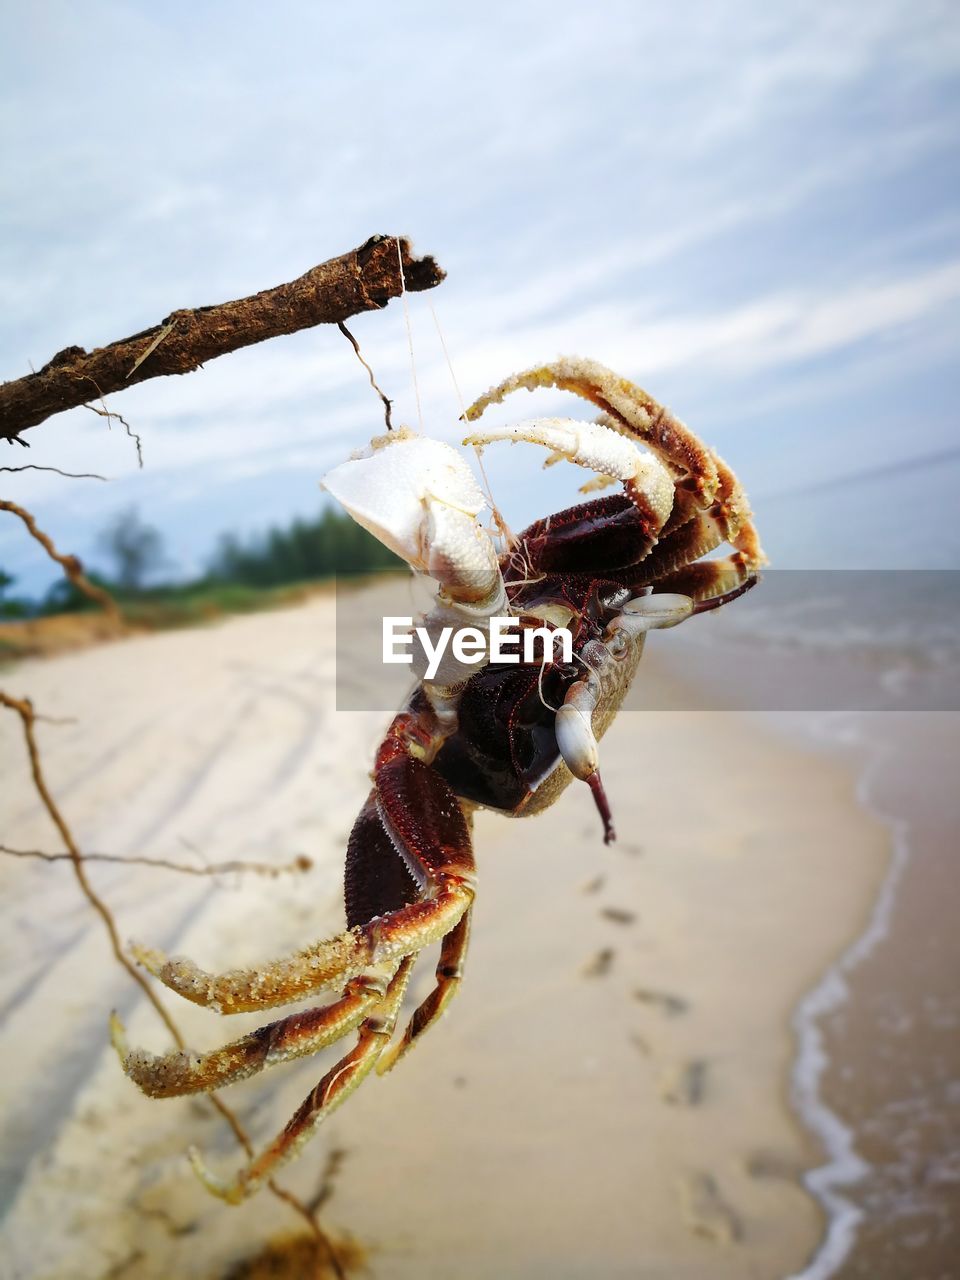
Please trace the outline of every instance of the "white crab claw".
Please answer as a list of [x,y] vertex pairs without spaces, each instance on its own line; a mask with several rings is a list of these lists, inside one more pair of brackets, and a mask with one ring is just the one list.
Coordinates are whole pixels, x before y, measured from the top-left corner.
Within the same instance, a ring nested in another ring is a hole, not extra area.
[[592,727],[592,706],[582,707],[574,699],[561,705],[556,714],[555,731],[559,750],[564,761],[574,777],[585,781],[599,769],[599,756],[598,745]]
[[675,627],[686,620],[694,610],[694,604],[688,595],[677,595],[671,591],[654,591],[654,595],[640,595],[624,604],[618,621],[622,626],[638,635],[645,631],[656,631],[664,627]]
[[328,472],[321,483],[354,519],[410,565],[436,579],[455,599],[470,602],[486,599],[501,584],[497,556],[489,537],[476,521],[485,504],[484,496],[464,459],[449,445],[403,429],[375,439],[370,448]]
[[694,600],[686,595],[655,592],[649,595],[632,599],[624,604],[620,613],[607,630],[610,635],[619,630],[636,636],[654,629],[666,629],[677,625],[691,616],[695,607]]
[[569,461],[603,476],[610,476],[623,483],[632,497],[650,518],[658,531],[673,508],[674,484],[669,472],[652,454],[644,453],[626,436],[604,425],[561,418],[540,418],[504,426],[484,428],[467,436],[463,443],[479,446],[498,441],[524,441],[541,445]]

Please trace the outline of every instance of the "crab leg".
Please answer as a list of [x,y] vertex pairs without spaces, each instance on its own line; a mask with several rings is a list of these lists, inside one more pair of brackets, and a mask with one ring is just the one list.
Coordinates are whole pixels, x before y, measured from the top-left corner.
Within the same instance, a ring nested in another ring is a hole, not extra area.
[[718,487],[716,499],[706,511],[690,511],[686,521],[678,517],[675,526],[672,519],[665,534],[643,563],[640,572],[645,583],[649,583],[707,554],[726,541],[738,552],[737,559],[747,575],[754,573],[766,562],[746,497],[735,473],[714,453],[718,474]]
[[639,511],[647,537],[656,537],[670,515],[674,500],[674,482],[669,472],[653,455],[642,453],[633,442],[607,426],[557,418],[542,418],[511,425],[479,430],[466,437],[463,443],[480,446],[499,441],[536,443],[571,462],[602,475],[612,476],[623,484],[625,492]]
[[409,1049],[415,1040],[440,1018],[457,991],[461,981],[469,937],[472,910],[468,910],[450,933],[444,938],[436,971],[436,984],[425,1000],[418,1006],[407,1025],[401,1039],[387,1049],[379,1059],[376,1066],[377,1074],[382,1075],[389,1071]]
[[422,762],[404,753],[402,744],[396,743],[397,758],[382,760],[376,774],[375,803],[382,827],[418,884],[418,899],[356,925],[337,937],[263,966],[216,975],[205,972],[188,959],[166,957],[160,952],[133,947],[134,957],[170,989],[197,1004],[232,1013],[278,1006],[302,998],[325,986],[358,977],[366,968],[415,953],[448,934],[471,904],[474,895],[475,871],[466,823],[455,797],[438,773]]
[[333,983],[358,977],[369,966],[415,953],[446,935],[466,910],[473,898],[473,883],[462,876],[440,871],[424,898],[294,955],[269,962],[259,968],[236,970],[220,975],[207,973],[185,958],[168,959],[161,953],[133,947],[133,956],[171,990],[194,1003],[210,1007],[223,1014],[253,1011],[291,1003]]
[[474,402],[463,416],[473,422],[492,404],[502,402],[507,395],[521,388],[529,390],[552,386],[569,391],[595,404],[603,411],[605,424],[628,436],[640,439],[654,451],[676,476],[689,478],[703,506],[709,506],[715,498],[718,484],[718,468],[714,455],[682,422],[639,387],[594,361],[575,357],[566,357],[512,376],[494,387]]
[[695,602],[692,613],[701,613],[718,607],[739,596],[756,584],[758,575],[747,570],[739,554],[732,556],[690,564],[660,579],[657,583],[658,588],[667,588],[672,592],[680,592]]
[[[467,822],[454,793],[430,766],[409,754],[402,734],[387,736],[378,754],[374,791],[355,823],[348,852],[346,895],[349,920],[369,911],[374,911],[368,923],[354,927],[373,940],[376,961],[400,961],[387,989],[360,1023],[357,1045],[320,1081],[276,1140],[232,1181],[223,1182],[208,1171],[196,1154],[191,1157],[198,1175],[213,1193],[234,1203],[250,1195],[276,1168],[294,1155],[335,1107],[339,1106],[374,1067],[392,1037],[407,980],[417,953],[430,942],[445,937],[443,952],[451,972],[443,975],[452,993],[468,929],[463,917],[469,912],[474,893],[474,867]],[[434,1020],[433,1004],[450,998],[444,990],[431,1006],[424,1024]]]
[[383,998],[396,965],[380,971],[372,970],[349,983],[341,999],[325,1007],[306,1010],[259,1028],[226,1046],[205,1054],[177,1050],[161,1055],[129,1049],[123,1025],[115,1013],[111,1019],[111,1038],[126,1075],[148,1096],[162,1098],[214,1090],[254,1075],[276,1063],[316,1053],[355,1029]]
[[404,992],[415,958],[409,956],[402,960],[375,1013],[362,1022],[355,1048],[336,1063],[304,1100],[293,1117],[269,1146],[248,1164],[231,1180],[223,1180],[208,1169],[195,1148],[191,1148],[190,1157],[194,1170],[209,1191],[230,1203],[238,1203],[253,1193],[283,1164],[292,1159],[309,1140],[320,1124],[356,1090],[373,1068],[393,1034]]
[[719,487],[717,502],[727,541],[736,548],[742,563],[748,573],[755,572],[768,562],[760,546],[759,535],[753,523],[751,510],[746,496],[734,472],[718,455],[713,454],[718,467]]
[[[765,561],[746,499],[733,471],[677,418],[636,385],[590,360],[568,357],[510,377],[476,400],[465,413],[466,420],[476,421],[490,404],[499,403],[514,390],[553,386],[575,393],[603,410],[598,423],[630,437],[639,437],[682,482],[691,486],[698,506],[711,511],[711,516],[689,535],[691,543],[705,545],[720,532],[713,546],[729,540],[741,554],[748,572],[757,570]],[[681,555],[678,542],[675,555]]]

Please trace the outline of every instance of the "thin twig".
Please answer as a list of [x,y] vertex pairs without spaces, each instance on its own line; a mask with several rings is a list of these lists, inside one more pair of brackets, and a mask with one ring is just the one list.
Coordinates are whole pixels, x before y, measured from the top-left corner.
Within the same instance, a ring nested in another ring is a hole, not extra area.
[[161,1018],[179,1048],[185,1048],[185,1042],[171,1017],[145,978],[124,953],[112,914],[91,886],[86,874],[83,857],[67,824],[48,789],[43,772],[34,730],[35,714],[30,699],[16,699],[0,691],[0,704],[17,713],[21,719],[34,785],[49,816],[56,827],[72,861],[76,877],[83,892],[101,918],[108,934],[115,957],[142,990]]
[[142,440],[140,434],[133,429],[123,415],[108,409],[102,394],[97,387],[101,405],[100,409],[88,402],[83,403],[83,407],[108,420],[108,427],[111,420],[116,420],[123,426],[126,434],[135,444],[139,469],[143,469],[143,457]]
[[71,473],[54,466],[35,464],[25,464],[21,466],[0,466],[0,472],[14,473],[30,470],[52,472],[66,478],[76,479],[81,478],[91,478],[101,481],[107,481],[108,477],[95,473]]
[[122,620],[120,610],[113,598],[102,588],[89,581],[84,574],[80,560],[76,556],[63,554],[58,551],[49,536],[39,529],[32,514],[24,508],[8,500],[0,499],[0,510],[7,511],[17,516],[23,521],[32,537],[41,545],[50,557],[61,566],[69,580],[84,594],[95,603],[99,604],[106,613],[118,621]]
[[372,369],[362,354],[361,349],[355,337],[343,322],[338,322],[338,328],[351,344],[360,362],[366,370],[372,387],[381,400],[384,406],[386,427],[388,431],[392,431],[392,402],[385,394],[377,383]]
[[[88,851],[83,856],[85,862],[95,861],[125,865],[149,866],[200,877],[237,872],[255,874],[273,878],[290,873],[304,873],[312,867],[311,859],[301,854],[291,862],[279,865],[243,860],[233,860],[196,867],[162,858],[116,855]],[[72,855],[68,852],[54,853],[33,849],[18,849],[0,843],[0,853],[15,857],[36,859],[48,862],[73,861]]]
[[267,339],[325,323],[335,324],[361,312],[381,309],[405,287],[409,292],[430,289],[441,282],[445,273],[431,257],[415,258],[408,240],[392,236],[374,236],[356,249],[312,268],[298,279],[245,298],[211,306],[173,311],[153,327],[90,352],[74,345],[58,353],[38,371],[0,385],[0,438],[14,439],[52,415],[88,402],[91,383],[101,395],[108,395],[151,377],[188,373],[217,357]]
[[[80,889],[102,921],[116,960],[140,988],[164,1024],[177,1047],[182,1050],[186,1048],[186,1042],[176,1023],[143,975],[124,952],[112,913],[90,884],[84,865],[85,859],[49,789],[44,775],[34,729],[37,718],[31,700],[12,697],[0,690],[0,704],[16,713],[21,721],[34,786],[48,815],[56,828],[68,852]],[[323,1248],[339,1280],[344,1280],[343,1269],[332,1243],[311,1211],[294,1195],[271,1180],[268,1184],[272,1194],[285,1202],[307,1222],[319,1245]],[[254,1153],[253,1146],[244,1128],[232,1110],[213,1092],[206,1096],[211,1104],[227,1122],[238,1142],[250,1158]]]

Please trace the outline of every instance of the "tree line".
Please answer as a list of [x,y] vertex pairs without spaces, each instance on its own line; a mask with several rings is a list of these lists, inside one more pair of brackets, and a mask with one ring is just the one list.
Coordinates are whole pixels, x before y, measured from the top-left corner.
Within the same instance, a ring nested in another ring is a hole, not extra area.
[[[274,526],[263,533],[243,538],[233,533],[222,534],[200,577],[187,581],[164,580],[163,573],[170,567],[161,533],[143,520],[135,507],[116,514],[98,535],[97,547],[109,567],[87,575],[122,600],[201,591],[231,585],[264,589],[333,577],[396,568],[401,564],[397,557],[346,514],[327,506],[312,519],[298,518],[286,527]],[[73,611],[90,607],[90,602],[66,579],[56,582],[39,601],[13,593],[15,578],[0,568],[0,617],[15,618]]]

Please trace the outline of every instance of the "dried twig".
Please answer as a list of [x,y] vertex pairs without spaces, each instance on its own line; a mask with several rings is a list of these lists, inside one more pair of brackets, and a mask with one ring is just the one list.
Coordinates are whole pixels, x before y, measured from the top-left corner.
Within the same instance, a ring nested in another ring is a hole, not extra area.
[[76,345],[59,352],[38,371],[0,386],[0,439],[19,440],[20,434],[56,413],[84,404],[89,399],[91,383],[104,396],[151,377],[188,373],[215,357],[267,339],[324,323],[335,324],[361,312],[382,309],[391,298],[400,296],[404,279],[407,291],[419,291],[435,287],[445,274],[432,257],[413,258],[409,240],[375,235],[360,247],[317,266],[294,281],[239,300],[211,306],[176,311],[151,328],[88,353]]
[[25,464],[18,466],[0,466],[0,472],[14,473],[30,470],[52,472],[66,478],[74,479],[85,478],[91,478],[101,481],[107,481],[107,477],[97,473],[71,473],[54,466],[35,464]]
[[359,344],[354,336],[344,323],[339,322],[337,327],[348,340],[352,346],[358,359],[367,372],[371,386],[380,398],[384,406],[386,427],[388,431],[392,430],[391,414],[392,410],[392,402],[385,394],[377,383],[372,369],[362,354]]
[[107,408],[104,398],[98,387],[101,408],[89,403],[84,403],[83,407],[107,420],[109,428],[110,421],[117,421],[123,426],[126,436],[134,441],[139,469],[143,470],[143,453],[141,436],[132,428],[127,420],[120,414]]
[[184,1048],[185,1044],[177,1027],[143,975],[124,954],[111,912],[90,885],[84,866],[84,859],[67,824],[48,789],[42,769],[34,728],[36,717],[31,700],[17,699],[0,691],[0,704],[17,713],[21,719],[34,785],[47,812],[56,827],[72,861],[76,877],[83,892],[101,918],[107,931],[115,957],[144,992],[180,1048]]
[[[128,856],[91,852],[82,855],[85,862],[95,861],[125,865],[149,866],[195,876],[212,876],[234,872],[255,874],[272,878],[289,873],[304,873],[312,867],[312,861],[304,855],[297,856],[293,861],[278,865],[245,860],[232,860],[196,867],[166,859],[143,856]],[[74,861],[70,852],[54,853],[33,849],[18,849],[0,843],[0,853],[15,857],[36,859],[48,862]],[[36,721],[42,717],[35,716]]]
[[[0,705],[16,713],[20,718],[34,786],[47,813],[57,830],[68,852],[80,889],[102,921],[116,960],[140,988],[163,1022],[177,1047],[183,1051],[187,1043],[174,1020],[144,976],[124,952],[112,913],[90,884],[84,865],[85,859],[49,789],[44,775],[34,728],[38,717],[30,700],[12,697],[0,690]],[[268,1185],[274,1195],[285,1202],[306,1221],[320,1246],[327,1256],[339,1280],[344,1280],[343,1269],[332,1243],[309,1208],[292,1193],[270,1180]],[[227,1122],[237,1140],[248,1156],[252,1158],[254,1151],[248,1135],[233,1111],[214,1093],[209,1093],[208,1100]]]
[[84,594],[117,621],[121,620],[120,610],[111,596],[102,588],[89,581],[84,574],[80,560],[76,556],[61,554],[56,548],[49,536],[39,529],[33,516],[29,511],[8,500],[0,499],[0,510],[9,512],[19,517],[23,522],[31,535],[45,550],[50,557],[62,567],[69,580]]

